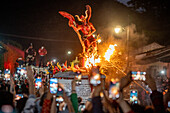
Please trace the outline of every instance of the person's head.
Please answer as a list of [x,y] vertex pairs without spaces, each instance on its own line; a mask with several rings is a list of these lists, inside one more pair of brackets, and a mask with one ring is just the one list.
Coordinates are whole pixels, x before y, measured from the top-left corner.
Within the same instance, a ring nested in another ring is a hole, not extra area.
[[24,82],[26,85],[28,82],[26,78]]
[[25,106],[26,102],[28,98],[27,97],[23,97],[25,98],[22,98],[19,100],[17,102],[16,108],[19,113],[21,113]]
[[18,57],[18,60],[22,60],[21,56],[19,59]]
[[90,75],[91,76],[96,74],[100,74],[100,70],[99,72],[100,67],[99,66],[96,66],[92,67],[92,68],[89,73]]
[[82,102],[82,98],[80,97],[78,97],[78,103],[81,103]]
[[146,106],[145,111],[145,113],[154,113],[154,111],[153,107],[149,106]]
[[29,47],[29,48],[33,48],[32,42]]
[[5,84],[6,81],[4,80],[2,80],[2,84]]
[[145,107],[137,104],[131,104],[131,106],[132,110],[136,113],[144,113]]
[[7,84],[10,84],[10,81],[8,79]]
[[12,112],[14,108],[13,97],[14,96],[10,93],[5,91],[0,91],[0,111],[5,112]]

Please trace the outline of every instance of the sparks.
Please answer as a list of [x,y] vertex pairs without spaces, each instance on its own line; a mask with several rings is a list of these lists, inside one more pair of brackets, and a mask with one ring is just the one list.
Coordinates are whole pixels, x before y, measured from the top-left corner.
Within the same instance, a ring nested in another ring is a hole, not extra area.
[[117,46],[117,44],[113,44],[115,45],[109,45],[109,47],[104,56],[105,60],[110,61],[110,58],[112,54],[113,54],[115,50],[115,46]]
[[96,59],[95,58],[93,54],[92,55],[92,56],[86,59],[85,66],[87,68],[89,68],[93,66],[97,66],[95,65],[101,62],[101,61],[100,57]]

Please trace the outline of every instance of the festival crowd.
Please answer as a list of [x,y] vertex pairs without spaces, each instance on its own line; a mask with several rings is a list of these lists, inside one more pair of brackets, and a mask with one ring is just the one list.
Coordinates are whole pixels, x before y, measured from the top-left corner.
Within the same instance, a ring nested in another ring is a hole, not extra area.
[[[113,84],[109,86],[102,77],[98,67],[93,67],[89,70],[88,75],[88,79],[91,90],[91,93],[85,103],[83,102],[81,97],[78,97],[76,87],[81,87],[81,80],[77,76],[81,75],[81,72],[73,72],[76,77],[72,79],[71,86],[71,92],[69,93],[62,83],[59,83],[57,79],[53,76],[53,73],[50,73],[47,74],[42,71],[37,72],[32,65],[34,65],[34,61],[36,53],[33,49],[32,44],[26,51],[28,54],[26,59],[28,64],[25,68],[26,74],[20,70],[18,73],[21,73],[17,77],[9,75],[9,77],[1,76],[0,81],[0,113],[170,113],[170,88],[168,85],[168,90],[165,95],[157,90],[156,83],[149,73],[145,75],[146,79],[144,82],[152,90],[146,92],[150,97],[151,102],[152,100],[152,105],[146,106],[140,105],[137,101],[137,96],[135,96],[135,91],[131,98],[134,101],[130,102],[128,100],[124,100],[124,95],[123,91],[126,86],[127,88],[132,81],[133,81],[132,76],[132,72],[130,71],[123,77],[119,80],[113,81],[111,79],[110,83]],[[44,66],[44,56],[48,53],[43,46],[39,49],[40,58],[40,62],[39,67]],[[19,65],[23,63],[18,61]],[[51,67],[49,65],[49,72]],[[61,72],[65,72],[62,69]]]

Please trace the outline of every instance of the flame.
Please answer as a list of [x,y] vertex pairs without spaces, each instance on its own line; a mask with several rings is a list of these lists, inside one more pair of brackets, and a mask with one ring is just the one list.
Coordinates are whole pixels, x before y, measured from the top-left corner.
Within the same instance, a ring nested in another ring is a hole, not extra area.
[[96,64],[101,62],[101,61],[100,57],[96,59],[95,58],[93,54],[92,55],[92,56],[87,58],[85,63],[85,67],[88,68],[93,67],[91,66],[96,66]]
[[113,44],[115,45],[109,45],[109,47],[107,51],[106,51],[104,56],[105,60],[110,61],[110,58],[113,53],[115,50],[115,46],[117,46],[117,44]]
[[85,63],[85,67],[88,68],[93,67],[91,66],[95,64],[95,62],[94,55],[90,56],[92,57],[87,58]]
[[102,62],[101,61],[100,57],[99,56],[96,60],[95,58],[95,64]]

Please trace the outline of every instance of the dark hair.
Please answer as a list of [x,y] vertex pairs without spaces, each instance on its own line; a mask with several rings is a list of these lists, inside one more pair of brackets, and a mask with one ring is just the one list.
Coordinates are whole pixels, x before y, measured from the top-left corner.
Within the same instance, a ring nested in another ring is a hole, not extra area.
[[27,97],[23,97],[25,98],[22,98],[19,100],[17,102],[16,108],[19,113],[21,113],[25,106],[26,102],[28,98]]
[[154,111],[151,107],[146,109],[145,108],[145,113],[154,113]]
[[14,109],[13,100],[13,96],[10,92],[4,91],[0,91],[0,108],[4,105],[11,105]]
[[82,98],[80,97],[78,97],[78,103],[81,103],[82,102]]
[[91,76],[93,72],[100,73],[99,69],[101,68],[98,66],[93,66],[90,71],[89,73],[90,75]]
[[145,107],[137,104],[131,104],[131,106],[132,110],[136,113],[144,113],[144,111]]

